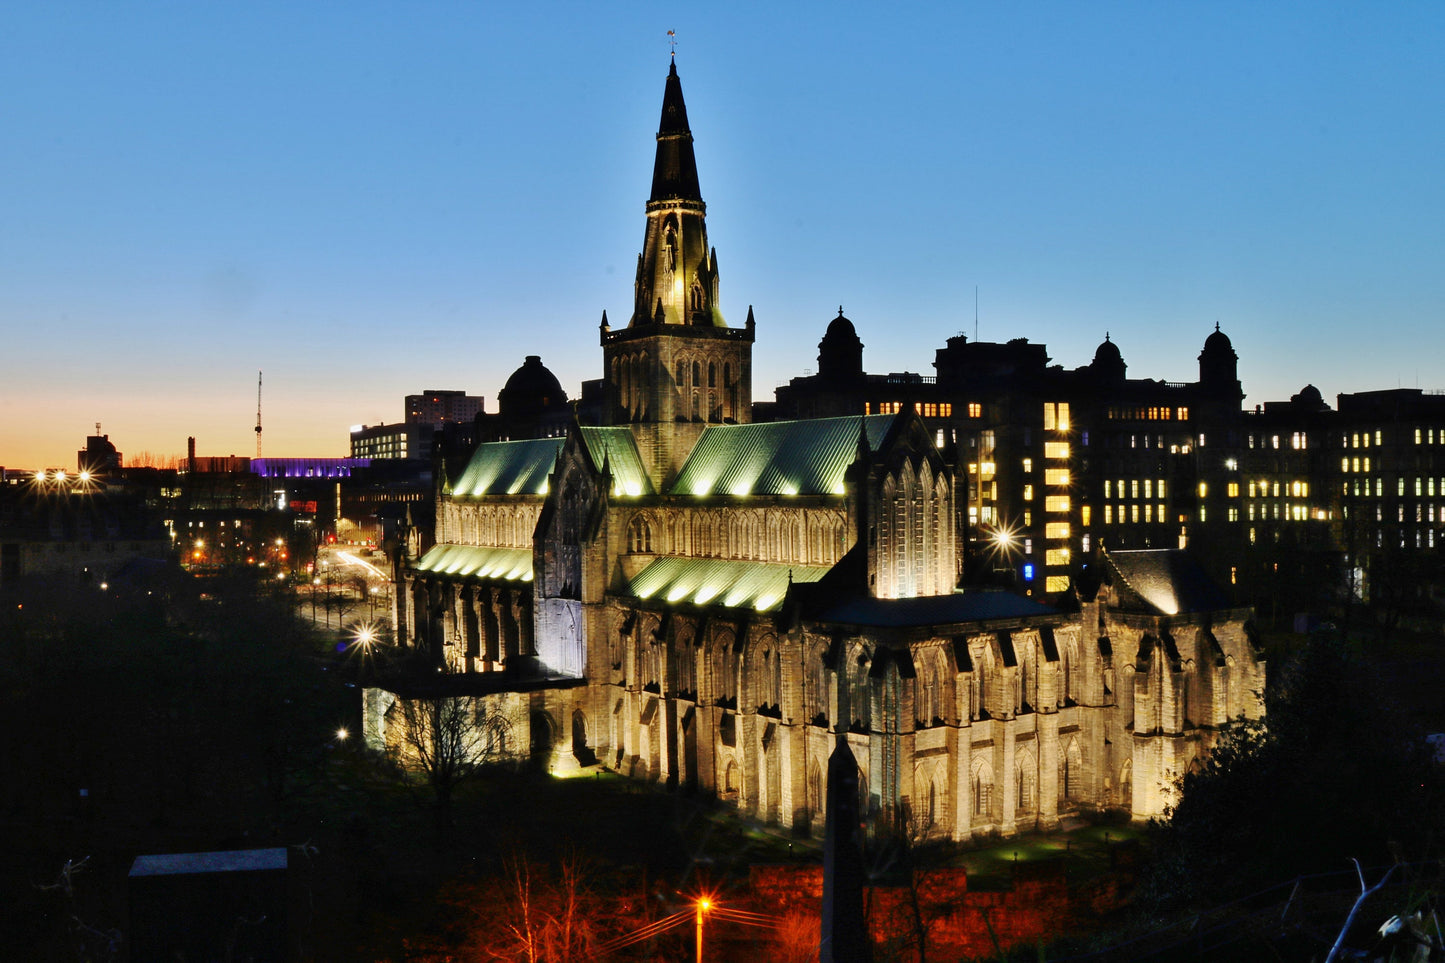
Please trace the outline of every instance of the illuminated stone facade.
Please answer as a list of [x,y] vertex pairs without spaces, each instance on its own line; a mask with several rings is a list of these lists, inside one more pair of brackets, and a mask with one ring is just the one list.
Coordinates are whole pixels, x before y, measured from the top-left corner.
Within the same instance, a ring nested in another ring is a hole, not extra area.
[[[601,332],[611,424],[570,426],[565,436],[482,444],[439,494],[435,546],[406,566],[397,617],[398,639],[452,674],[468,675],[513,723],[513,744],[560,772],[599,764],[641,779],[718,796],[754,817],[808,834],[823,831],[826,761],[841,730],[859,763],[865,812],[907,816],[926,835],[952,839],[1054,825],[1066,814],[1115,808],[1148,817],[1162,811],[1166,783],[1204,753],[1229,718],[1257,714],[1263,676],[1243,610],[1233,610],[1179,552],[1123,553],[1103,559],[1096,579],[1059,610],[1002,590],[960,590],[962,481],[913,411],[749,424],[752,317],[744,329],[726,329],[716,309],[716,257],[709,248],[676,69],[669,74],[634,317],[626,330]],[[368,738],[386,741],[388,695],[368,697]]]

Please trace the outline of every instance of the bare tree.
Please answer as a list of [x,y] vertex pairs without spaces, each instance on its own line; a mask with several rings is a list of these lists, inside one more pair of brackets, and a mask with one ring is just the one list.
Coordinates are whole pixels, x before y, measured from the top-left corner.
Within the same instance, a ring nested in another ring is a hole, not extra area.
[[418,771],[423,775],[434,796],[438,828],[444,830],[450,826],[452,802],[456,789],[486,765],[506,758],[511,728],[510,721],[481,699],[464,696],[434,696],[419,698],[397,698],[392,710],[398,735],[393,751],[403,769]]
[[466,963],[578,963],[598,959],[600,930],[618,926],[619,917],[593,889],[590,872],[575,854],[564,855],[556,867],[534,862],[520,851],[505,861],[505,877],[485,880],[461,887],[442,898],[466,914],[468,937],[464,945],[455,948]]

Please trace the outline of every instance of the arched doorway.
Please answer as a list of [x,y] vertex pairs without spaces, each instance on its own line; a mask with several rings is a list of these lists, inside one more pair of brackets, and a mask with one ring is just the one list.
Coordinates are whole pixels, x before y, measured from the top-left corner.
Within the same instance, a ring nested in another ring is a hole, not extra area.
[[553,723],[545,711],[533,710],[529,718],[530,738],[529,763],[544,770],[550,769],[555,738]]

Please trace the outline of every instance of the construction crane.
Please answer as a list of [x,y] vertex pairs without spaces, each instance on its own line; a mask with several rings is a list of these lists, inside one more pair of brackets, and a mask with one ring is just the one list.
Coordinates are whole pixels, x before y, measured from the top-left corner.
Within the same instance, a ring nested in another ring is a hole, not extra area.
[[258,459],[262,457],[262,414],[261,407],[262,385],[262,372],[258,371],[257,406],[255,430],[256,436],[256,456]]

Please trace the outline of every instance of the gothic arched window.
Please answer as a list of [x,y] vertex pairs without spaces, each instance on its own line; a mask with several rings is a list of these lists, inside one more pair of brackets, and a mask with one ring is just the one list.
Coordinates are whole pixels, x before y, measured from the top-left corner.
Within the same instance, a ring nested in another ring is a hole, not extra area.
[[652,553],[652,535],[648,521],[644,516],[636,516],[629,527],[628,544],[630,553]]

